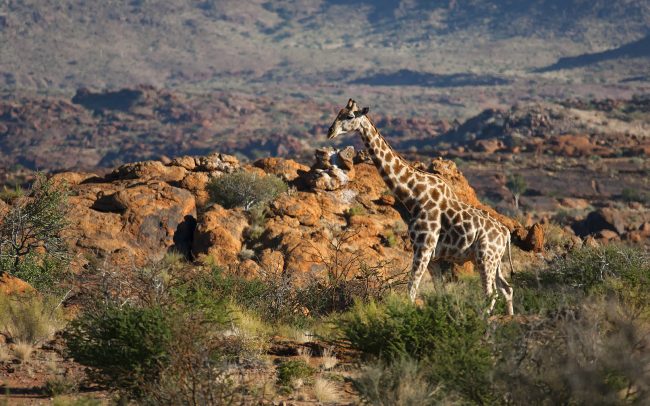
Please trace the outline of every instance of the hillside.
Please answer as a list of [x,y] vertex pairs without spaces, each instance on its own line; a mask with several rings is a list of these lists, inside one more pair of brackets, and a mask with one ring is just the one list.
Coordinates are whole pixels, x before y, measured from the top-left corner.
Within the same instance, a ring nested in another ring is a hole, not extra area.
[[80,86],[119,87],[146,83],[161,86],[192,84],[211,87],[236,86],[246,82],[303,85],[349,82],[365,77],[367,69],[390,73],[405,69],[437,74],[454,73],[503,74],[516,77],[531,69],[552,64],[559,58],[604,51],[638,40],[645,35],[650,24],[650,4],[640,0],[616,2],[573,0],[565,3],[556,0],[498,1],[455,0],[446,2],[405,1],[393,0],[381,1],[295,0],[272,2],[260,0],[242,2],[209,0],[200,2],[177,0],[162,3],[144,0],[109,2],[89,2],[80,0],[46,1],[0,1],[0,84],[9,89],[33,89],[70,92]]

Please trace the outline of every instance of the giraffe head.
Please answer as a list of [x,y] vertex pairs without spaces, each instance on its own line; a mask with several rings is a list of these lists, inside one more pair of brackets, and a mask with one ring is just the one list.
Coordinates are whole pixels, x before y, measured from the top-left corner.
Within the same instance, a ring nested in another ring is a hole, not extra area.
[[330,127],[328,133],[328,139],[333,139],[339,135],[357,131],[360,127],[362,119],[368,112],[370,108],[366,107],[360,109],[355,101],[350,99],[344,108],[340,110],[334,121]]

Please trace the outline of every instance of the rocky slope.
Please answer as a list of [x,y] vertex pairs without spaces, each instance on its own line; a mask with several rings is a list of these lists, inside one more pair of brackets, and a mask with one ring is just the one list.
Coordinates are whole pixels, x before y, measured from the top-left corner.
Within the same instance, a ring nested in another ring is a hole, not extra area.
[[[309,163],[313,149],[326,143],[325,134],[337,106],[296,97],[277,98],[264,96],[253,97],[234,92],[218,92],[203,95],[187,94],[144,86],[113,91],[95,92],[81,88],[72,98],[33,96],[13,97],[0,101],[0,168],[6,170],[20,165],[32,169],[49,170],[104,170],[124,163],[185,155],[201,155],[215,150],[253,160],[263,156],[289,157]],[[390,110],[371,113],[378,127],[396,149],[419,155],[440,155],[463,156],[467,153],[479,153],[478,159],[489,157],[495,152],[549,154],[566,157],[647,156],[650,152],[650,115],[647,95],[630,99],[570,100],[561,103],[523,103],[508,109],[490,109],[461,123],[421,115],[409,117]],[[340,142],[361,145],[356,136]]]
[[[77,255],[76,266],[85,266],[89,258],[97,257],[105,266],[132,269],[160,259],[167,251],[174,250],[196,259],[206,256],[232,271],[251,276],[264,272],[280,272],[296,276],[297,280],[312,277],[346,256],[359,267],[363,264],[390,274],[402,272],[409,268],[411,251],[400,207],[386,189],[374,166],[348,148],[342,151],[319,150],[317,161],[311,168],[292,161],[279,158],[266,158],[249,165],[241,165],[235,157],[216,153],[206,156],[177,158],[166,164],[158,161],[147,161],[124,165],[101,177],[90,173],[67,172],[54,175],[53,179],[71,187],[71,225],[66,235]],[[209,203],[206,186],[210,179],[238,170],[279,176],[291,184],[291,190],[272,202],[264,219],[256,218],[241,208],[228,209]],[[491,212],[520,236],[516,243],[528,249],[541,249],[544,240],[537,229],[526,230],[516,221],[500,215],[478,201],[474,192],[452,161],[435,160],[429,168],[444,177],[464,201]]]
[[461,154],[466,151],[491,153],[498,152],[514,153],[527,152],[543,153],[571,157],[585,157],[646,156],[650,154],[650,96],[639,96],[628,100],[615,100],[609,99],[586,102],[578,100],[569,100],[561,104],[543,103],[533,103],[517,105],[508,110],[489,109],[474,117],[430,141],[434,148],[447,150],[451,149],[451,153]]

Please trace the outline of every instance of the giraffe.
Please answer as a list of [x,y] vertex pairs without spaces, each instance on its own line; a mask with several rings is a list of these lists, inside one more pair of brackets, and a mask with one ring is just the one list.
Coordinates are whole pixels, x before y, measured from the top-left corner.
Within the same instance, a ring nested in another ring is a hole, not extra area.
[[355,101],[350,99],[345,107],[340,110],[328,132],[328,140],[343,134],[358,132],[385,183],[410,214],[409,233],[414,253],[408,286],[408,293],[411,301],[415,301],[419,284],[424,273],[428,268],[433,278],[436,262],[442,260],[459,263],[472,259],[479,271],[484,292],[491,301],[488,310],[490,314],[496,301],[495,288],[506,298],[508,315],[513,315],[512,289],[501,273],[501,260],[507,248],[510,259],[510,232],[506,227],[488,214],[459,200],[448,184],[440,176],[417,169],[392,149],[367,115],[369,108],[360,109]]

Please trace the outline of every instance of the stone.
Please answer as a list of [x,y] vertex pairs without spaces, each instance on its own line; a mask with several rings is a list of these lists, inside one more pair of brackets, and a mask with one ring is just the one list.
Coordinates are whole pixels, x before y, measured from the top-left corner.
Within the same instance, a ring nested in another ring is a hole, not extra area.
[[177,157],[171,160],[171,162],[167,165],[170,166],[178,166],[183,168],[187,170],[188,171],[193,171],[196,167],[196,160],[194,157],[188,156],[183,156],[181,157]]
[[22,294],[35,291],[35,289],[28,283],[5,272],[0,272],[0,294],[5,296],[11,295]]
[[239,160],[235,156],[218,153],[214,153],[209,155],[197,158],[196,161],[196,166],[195,170],[200,171],[211,172],[216,171],[226,173],[231,173],[238,169],[240,166]]
[[225,209],[219,205],[215,204],[207,209],[198,219],[196,228],[194,232],[192,252],[195,257],[207,255],[211,256],[216,263],[228,269],[233,269],[239,262],[238,257],[243,245],[243,235],[244,231],[248,226],[248,220],[244,211],[240,208],[229,210]]
[[181,181],[178,186],[191,192],[195,197],[197,206],[204,206],[208,204],[210,198],[207,186],[210,180],[210,175],[206,172],[189,172]]
[[589,203],[586,199],[576,198],[565,197],[559,199],[559,203],[564,207],[572,209],[580,210],[585,209],[590,207]]
[[593,248],[601,247],[600,246],[601,244],[592,236],[590,234],[584,241],[583,245],[586,247]]
[[260,159],[254,162],[253,166],[261,169],[266,173],[278,176],[288,182],[296,180],[301,174],[309,171],[309,167],[290,159],[279,158],[275,157],[269,157]]
[[541,224],[536,223],[529,228],[526,236],[524,242],[530,251],[537,252],[541,252],[544,250],[545,236],[544,229]]
[[315,153],[316,161],[306,176],[307,184],[314,189],[329,191],[337,190],[346,185],[355,178],[354,157],[354,148],[348,147],[343,150],[336,150],[329,148],[325,148],[317,149]]
[[590,212],[585,220],[585,225],[587,229],[588,233],[596,233],[602,230],[611,230],[621,235],[625,233],[626,225],[623,217],[620,212],[612,208],[602,208],[595,211]]
[[66,232],[66,236],[72,247],[107,259],[109,263],[118,266],[140,266],[161,259],[167,251],[179,243],[187,247],[187,242],[178,241],[186,227],[190,227],[196,215],[195,199],[188,191],[171,186],[164,182],[152,181],[148,183],[135,182],[131,183],[94,183],[77,186],[69,200],[74,210],[74,216],[70,216],[70,225]]
[[604,229],[599,231],[594,235],[598,239],[602,239],[606,241],[617,240],[619,239],[619,234],[616,232],[608,229]]
[[116,169],[106,177],[110,180],[119,180],[134,179],[149,180],[153,179],[166,182],[179,182],[186,176],[187,172],[185,168],[178,166],[165,166],[161,161],[143,161],[122,165]]
[[315,194],[306,192],[298,192],[292,195],[286,194],[282,195],[271,204],[271,210],[277,215],[282,215],[292,217],[297,219],[301,225],[310,226],[316,225],[319,221],[322,213],[321,208]]
[[379,203],[383,205],[392,206],[394,205],[396,201],[395,197],[391,194],[382,194],[380,198],[379,199]]

